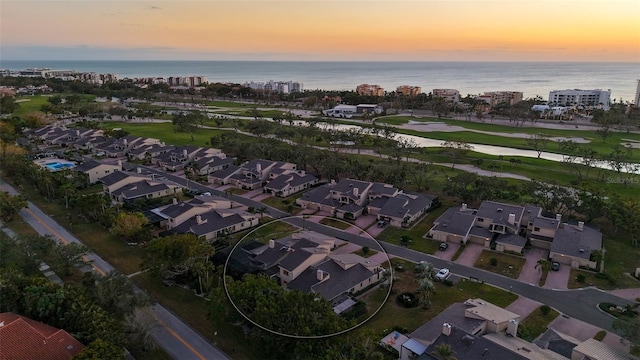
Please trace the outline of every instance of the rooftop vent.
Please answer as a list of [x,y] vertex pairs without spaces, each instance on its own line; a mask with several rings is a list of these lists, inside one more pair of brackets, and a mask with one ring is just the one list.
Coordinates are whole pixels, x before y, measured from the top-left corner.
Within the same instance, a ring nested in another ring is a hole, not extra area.
[[497,211],[498,212],[503,212],[503,209],[502,208],[498,208]]

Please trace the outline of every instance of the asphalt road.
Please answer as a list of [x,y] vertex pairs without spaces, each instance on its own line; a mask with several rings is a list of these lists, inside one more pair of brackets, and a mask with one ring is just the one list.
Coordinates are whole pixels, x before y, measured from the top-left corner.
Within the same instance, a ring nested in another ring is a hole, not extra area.
[[[160,304],[155,304],[152,309],[160,325],[153,335],[154,341],[175,359],[190,360],[231,359],[171,312]],[[40,235],[50,235],[64,243],[74,243],[83,244],[80,240],[66,230],[32,203],[28,201],[28,208],[20,210],[20,214],[26,222],[34,228]],[[93,252],[86,255],[86,260],[90,261],[96,271],[103,275],[116,269]],[[13,195],[19,194],[16,190],[0,179],[0,186]]]
[[[570,290],[561,290],[545,289],[490,272],[476,268],[464,266],[407,248],[383,242],[379,242],[384,250],[389,254],[415,262],[426,261],[431,263],[437,268],[445,267],[450,269],[452,273],[465,278],[475,279],[512,292],[555,308],[566,316],[572,317],[612,332],[613,317],[597,309],[597,304],[604,302],[614,303],[620,305],[632,304],[632,302],[595,288],[589,288]],[[291,224],[351,242],[363,246],[368,246],[373,249],[380,248],[378,244],[370,238],[348,233],[332,227],[305,220],[299,216],[284,220]],[[239,203],[256,208],[266,206],[265,204],[239,196],[227,193],[192,181],[188,181],[188,187],[205,192],[210,192],[215,195],[226,197]],[[181,185],[185,184],[185,178],[177,176],[149,167],[143,167],[151,172],[161,175]],[[275,218],[288,217],[292,215],[268,206],[269,215]]]

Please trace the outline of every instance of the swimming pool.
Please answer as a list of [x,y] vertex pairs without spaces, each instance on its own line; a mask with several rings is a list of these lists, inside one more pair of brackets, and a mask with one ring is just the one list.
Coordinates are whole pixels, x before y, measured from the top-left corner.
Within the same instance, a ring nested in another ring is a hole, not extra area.
[[46,167],[52,171],[60,170],[63,169],[67,168],[71,168],[75,166],[73,163],[50,162],[49,162],[44,164]]

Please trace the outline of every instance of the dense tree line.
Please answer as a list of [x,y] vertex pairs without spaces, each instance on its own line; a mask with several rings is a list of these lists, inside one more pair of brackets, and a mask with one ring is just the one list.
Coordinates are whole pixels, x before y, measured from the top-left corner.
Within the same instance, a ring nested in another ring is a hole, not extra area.
[[65,273],[85,264],[82,256],[88,251],[83,246],[58,244],[50,237],[34,236],[12,239],[0,232],[0,294],[0,312],[13,312],[67,331],[84,344],[88,345],[77,358],[84,359],[124,359],[124,346],[136,354],[141,354],[155,346],[147,341],[154,324],[148,322],[154,318],[134,317],[136,313],[145,312],[150,303],[142,293],[135,293],[132,285],[124,275],[114,272],[102,277],[90,272],[85,273],[81,283],[69,282],[62,286],[56,284],[43,277],[38,270],[39,263],[46,261],[57,273]]

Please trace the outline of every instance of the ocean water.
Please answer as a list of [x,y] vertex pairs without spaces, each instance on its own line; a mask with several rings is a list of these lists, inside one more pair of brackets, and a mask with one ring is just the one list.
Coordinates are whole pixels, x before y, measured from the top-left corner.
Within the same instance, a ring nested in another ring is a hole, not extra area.
[[457,88],[463,96],[467,94],[479,94],[486,91],[522,91],[525,98],[539,96],[546,100],[550,90],[575,89],[611,89],[611,99],[633,101],[640,76],[640,63],[500,62],[294,62],[272,61],[4,61],[0,60],[0,68],[16,70],[37,67],[103,73],[116,73],[119,77],[186,76],[206,76],[209,82],[232,82],[241,83],[251,81],[295,81],[303,83],[305,89],[353,90],[360,83],[378,84],[390,92],[400,85],[421,86],[424,93],[436,88]]

